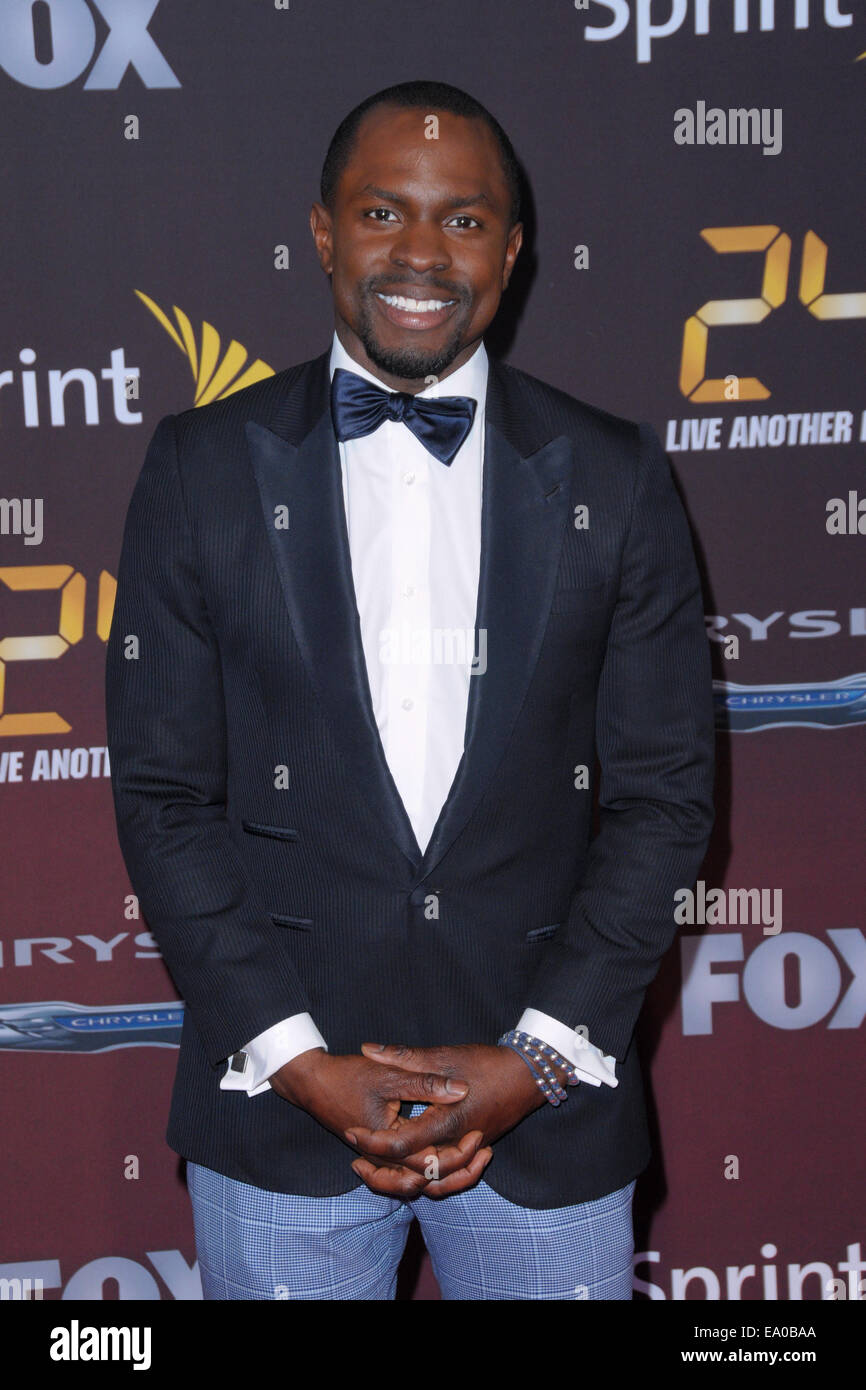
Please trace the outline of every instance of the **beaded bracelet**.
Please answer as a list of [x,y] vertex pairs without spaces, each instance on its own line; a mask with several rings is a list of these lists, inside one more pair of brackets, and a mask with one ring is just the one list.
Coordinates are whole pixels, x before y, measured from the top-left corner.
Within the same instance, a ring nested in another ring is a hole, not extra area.
[[556,1107],[568,1097],[550,1062],[564,1069],[567,1085],[572,1086],[579,1084],[579,1077],[573,1064],[551,1046],[521,1031],[514,1029],[502,1035],[497,1044],[511,1047],[526,1063],[533,1073],[536,1083],[548,1102]]
[[516,1030],[512,1030],[499,1040],[500,1044],[508,1046],[518,1053],[530,1068],[538,1086],[549,1103],[557,1107],[567,1095],[553,1069],[545,1059],[545,1056],[565,1069],[568,1085],[578,1084],[579,1080],[571,1063],[549,1045]]

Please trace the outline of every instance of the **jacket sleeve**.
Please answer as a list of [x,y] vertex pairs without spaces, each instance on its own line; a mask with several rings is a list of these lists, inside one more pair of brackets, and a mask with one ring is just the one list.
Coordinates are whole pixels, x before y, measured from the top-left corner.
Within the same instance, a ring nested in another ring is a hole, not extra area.
[[711,668],[699,576],[688,526],[661,443],[650,425],[639,425],[640,447],[629,528],[622,555],[619,589],[600,678],[596,711],[596,743],[600,767],[598,832],[591,844],[584,872],[562,928],[546,947],[526,996],[527,1004],[586,1032],[602,1051],[624,1061],[646,992],[674,938],[675,890],[693,885],[707,848],[713,823],[714,729]]
[[179,473],[174,416],[166,416],[157,426],[132,495],[125,526],[106,664],[107,737],[119,844],[135,892],[213,1067],[280,1019],[311,1010],[308,999],[265,904],[260,901],[231,836],[226,817],[227,781],[226,721],[218,644],[202,596],[194,537],[188,519]]

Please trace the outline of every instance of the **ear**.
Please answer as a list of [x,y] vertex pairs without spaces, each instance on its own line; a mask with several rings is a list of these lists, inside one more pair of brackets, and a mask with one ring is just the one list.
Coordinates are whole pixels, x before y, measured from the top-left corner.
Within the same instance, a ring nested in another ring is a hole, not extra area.
[[513,268],[522,245],[523,235],[523,223],[517,222],[509,233],[503,270],[502,290],[506,289],[510,279]]
[[333,268],[332,262],[333,254],[333,221],[330,213],[326,207],[318,202],[314,202],[311,207],[310,220],[310,226],[320,264],[325,273],[330,275]]

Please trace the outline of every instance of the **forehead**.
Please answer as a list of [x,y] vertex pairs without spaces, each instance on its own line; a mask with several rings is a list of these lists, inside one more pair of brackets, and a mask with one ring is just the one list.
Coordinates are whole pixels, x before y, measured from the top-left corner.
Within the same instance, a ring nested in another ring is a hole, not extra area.
[[[369,183],[414,197],[428,196],[438,193],[456,195],[483,192],[499,207],[507,202],[507,187],[496,138],[485,121],[435,109],[383,106],[374,108],[363,117],[340,182],[343,196],[351,197]],[[431,114],[438,120],[438,138],[428,138]]]

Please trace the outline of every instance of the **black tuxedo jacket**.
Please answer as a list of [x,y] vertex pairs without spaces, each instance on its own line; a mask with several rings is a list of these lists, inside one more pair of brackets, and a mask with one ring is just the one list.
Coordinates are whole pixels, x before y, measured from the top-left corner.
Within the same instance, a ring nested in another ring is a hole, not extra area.
[[[653,429],[611,416],[491,358],[487,401],[477,628],[487,632],[487,670],[471,678],[463,757],[429,844],[422,854],[389,771],[372,710],[353,585],[337,445],[330,419],[328,352],[214,403],[160,420],[133,493],[126,523],[107,658],[108,740],[119,841],[132,885],[187,1006],[167,1137],[176,1152],[224,1174],[271,1190],[321,1196],[357,1188],[350,1148],[272,1091],[251,1097],[219,1089],[228,1056],[280,1019],[308,1010],[334,1053],[355,1053],[364,1040],[423,1045],[495,1042],[530,1005],[576,1028],[617,1060],[618,1087],[579,1085],[559,1109],[545,1104],[497,1143],[484,1180],[512,1202],[541,1209],[590,1200],[622,1186],[647,1165],[649,1143],[634,1029],[647,988],[674,936],[674,892],[695,881],[712,828],[713,726],[710,661],[692,541],[665,455]],[[598,776],[598,830],[593,837],[593,790]],[[590,789],[577,787],[579,765],[589,768]]]

